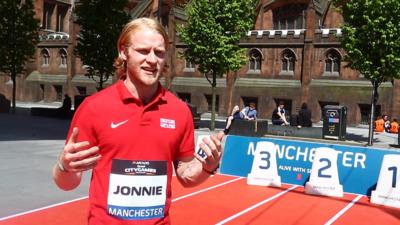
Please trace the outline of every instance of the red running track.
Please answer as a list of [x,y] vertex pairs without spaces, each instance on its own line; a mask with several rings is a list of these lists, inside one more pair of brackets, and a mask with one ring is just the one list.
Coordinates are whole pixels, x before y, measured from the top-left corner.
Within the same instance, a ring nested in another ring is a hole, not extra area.
[[[183,188],[174,177],[173,182],[173,201],[170,212],[172,223],[176,225],[187,224],[241,224],[252,224],[256,225],[273,224],[292,225],[337,224],[342,225],[354,224],[373,225],[380,224],[391,225],[400,224],[400,209],[371,204],[366,196],[347,194],[342,198],[324,197],[304,194],[303,186],[284,185],[280,188],[253,186],[247,185],[245,178],[222,175],[216,175],[195,188]],[[85,198],[69,202],[51,206],[40,209],[3,218],[0,218],[0,225],[52,225],[56,224],[63,225],[81,225],[86,224],[86,215],[89,201]]]

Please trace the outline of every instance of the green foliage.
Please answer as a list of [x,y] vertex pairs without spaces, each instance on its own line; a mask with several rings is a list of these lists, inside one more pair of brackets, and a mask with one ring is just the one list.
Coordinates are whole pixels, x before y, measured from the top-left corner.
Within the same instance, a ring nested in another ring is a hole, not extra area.
[[128,2],[127,0],[84,0],[77,3],[75,14],[75,21],[80,27],[80,31],[78,35],[76,50],[77,54],[81,59],[83,64],[87,66],[87,75],[98,83],[98,88],[102,89],[104,84],[114,72],[113,64],[118,55],[118,53],[115,46],[123,26],[129,21],[130,17],[124,10],[124,8]]
[[245,49],[241,48],[237,45],[239,41],[252,27],[254,23],[256,0],[192,0],[185,8],[188,19],[187,24],[181,27],[178,27],[179,37],[187,46],[184,55],[185,59],[198,65],[198,70],[204,73],[212,72],[220,75],[228,71],[235,71],[239,69],[246,63],[247,59]]
[[34,56],[35,48],[39,38],[38,32],[39,26],[38,21],[34,18],[35,14],[32,0],[24,0],[25,4],[21,4],[20,1],[12,0],[0,0],[0,71],[10,75],[14,80],[16,75],[23,72],[25,67],[25,63]]
[[400,0],[347,0],[349,1],[336,0],[335,4],[339,6],[342,11],[345,23],[342,27],[343,35],[341,42],[343,47],[347,53],[345,61],[349,62],[349,67],[362,73],[368,79],[372,82],[379,84],[382,82],[390,80],[393,78],[400,79],[400,73]]

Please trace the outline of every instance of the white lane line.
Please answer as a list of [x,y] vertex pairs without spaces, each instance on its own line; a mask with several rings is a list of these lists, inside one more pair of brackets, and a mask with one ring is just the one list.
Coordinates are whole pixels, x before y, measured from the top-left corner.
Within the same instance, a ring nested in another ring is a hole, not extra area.
[[234,216],[229,217],[224,220],[217,223],[215,224],[217,225],[221,225],[226,223],[248,212],[260,206],[277,198],[298,187],[298,185],[295,185],[285,190],[260,202],[238,213],[233,215]]
[[190,197],[194,195],[199,194],[206,191],[222,186],[236,181],[244,178],[242,177],[240,177],[238,178],[224,182],[225,183],[220,183],[220,184],[203,189],[199,190],[200,191],[193,192],[189,194],[179,197],[172,199],[172,202],[175,202],[185,198]]
[[[32,213],[51,208],[62,205],[85,199],[86,199],[89,197],[87,196],[79,198],[59,203],[58,203],[40,208],[31,210],[16,214],[0,218],[0,222],[1,221],[9,219],[16,217],[21,216]],[[178,201],[185,198],[204,192],[221,186],[234,182],[238,180],[243,179],[243,177],[239,177],[214,186],[203,189],[196,192],[191,193],[174,199],[173,198],[172,202]]]
[[88,198],[88,196],[84,196],[86,197],[83,197],[67,201],[59,203],[58,203],[51,205],[40,208],[35,209],[20,213],[8,216],[0,218],[0,222],[1,221],[9,219],[16,217],[21,216],[32,213],[43,210],[51,208],[62,205],[67,204],[78,201]]
[[361,195],[359,195],[351,201],[347,206],[340,211],[327,222],[326,221],[325,225],[331,225],[333,223],[348,210],[358,201],[364,196]]

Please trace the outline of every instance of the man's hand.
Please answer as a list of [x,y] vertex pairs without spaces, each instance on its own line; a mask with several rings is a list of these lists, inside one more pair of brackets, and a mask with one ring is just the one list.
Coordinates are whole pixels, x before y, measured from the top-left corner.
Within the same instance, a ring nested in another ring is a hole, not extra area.
[[204,159],[197,154],[195,154],[195,156],[202,164],[204,170],[208,172],[211,172],[216,170],[219,166],[220,161],[222,154],[222,147],[221,142],[224,136],[224,134],[221,130],[217,135],[211,135],[210,138],[204,138],[202,139],[203,143],[200,143],[200,147],[204,152],[208,156]]
[[65,170],[67,172],[80,172],[92,169],[96,165],[98,161],[101,157],[98,153],[100,149],[96,146],[88,148],[90,145],[88,141],[81,142],[77,142],[78,128],[74,127],[71,135],[67,143],[64,147],[64,149],[59,158],[59,162]]

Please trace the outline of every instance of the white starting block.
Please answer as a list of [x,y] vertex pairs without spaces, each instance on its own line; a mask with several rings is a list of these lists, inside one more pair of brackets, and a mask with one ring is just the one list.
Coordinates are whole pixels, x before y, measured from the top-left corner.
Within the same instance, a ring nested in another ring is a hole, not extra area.
[[376,190],[371,192],[371,202],[377,204],[390,206],[400,208],[400,155],[390,154],[388,155],[384,155],[382,164],[377,184]]
[[262,141],[263,142],[258,142],[256,148],[255,152],[251,171],[248,175],[247,180],[247,184],[252,185],[266,186],[270,186],[281,187],[281,179],[279,175],[278,176],[276,157],[276,147],[274,143],[270,142]]
[[339,182],[337,160],[338,156],[338,152],[331,148],[321,147],[316,149],[309,181],[305,184],[305,193],[309,194],[339,197],[343,197],[343,187]]

